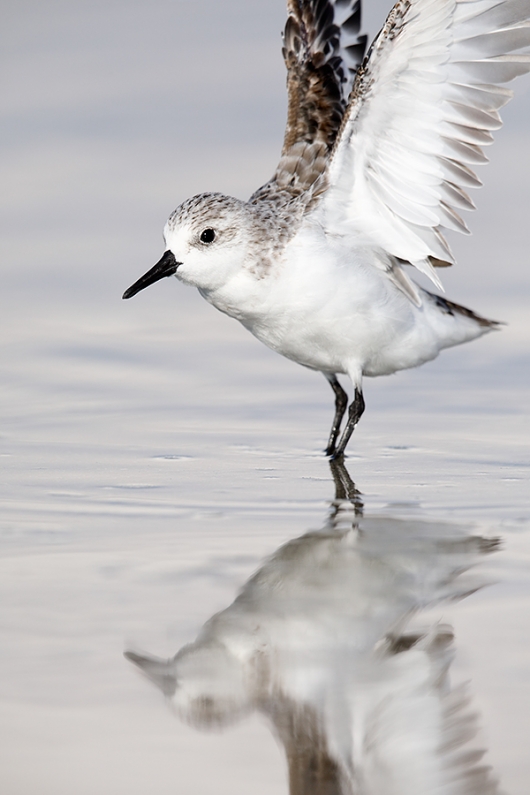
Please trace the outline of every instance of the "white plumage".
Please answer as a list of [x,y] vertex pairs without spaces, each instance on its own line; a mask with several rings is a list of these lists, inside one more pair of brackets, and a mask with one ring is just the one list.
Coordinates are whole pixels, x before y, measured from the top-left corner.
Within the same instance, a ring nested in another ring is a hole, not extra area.
[[485,161],[481,147],[492,143],[491,131],[501,127],[498,109],[508,102],[513,92],[498,86],[530,70],[530,55],[510,52],[530,44],[529,3],[492,0],[461,2],[453,0],[405,0],[397,3],[372,47],[368,63],[360,70],[341,133],[331,158],[328,177],[329,187],[321,204],[327,230],[350,232],[421,269],[439,285],[428,257],[452,261],[452,255],[443,235],[443,230],[468,231],[458,211],[474,208],[465,189],[481,185],[471,167]]
[[[162,277],[172,275],[197,288],[213,306],[236,319],[273,350],[326,376],[335,392],[335,415],[326,452],[340,458],[363,411],[362,378],[414,367],[437,356],[440,350],[478,337],[499,324],[416,286],[407,273],[406,266],[416,267],[441,287],[435,268],[452,264],[453,257],[444,235],[446,230],[468,231],[460,211],[474,208],[466,190],[481,185],[473,169],[486,160],[482,150],[501,123],[498,111],[510,98],[512,92],[500,85],[530,70],[530,55],[518,51],[530,44],[530,0],[399,0],[363,61],[365,37],[361,36],[359,0],[289,0],[283,52],[288,72],[288,120],[280,162],[272,179],[245,202],[215,193],[198,195],[178,206],[165,227],[166,251],[160,262],[123,294],[125,299]],[[339,435],[348,400],[336,374],[348,374],[356,390],[340,441]]]

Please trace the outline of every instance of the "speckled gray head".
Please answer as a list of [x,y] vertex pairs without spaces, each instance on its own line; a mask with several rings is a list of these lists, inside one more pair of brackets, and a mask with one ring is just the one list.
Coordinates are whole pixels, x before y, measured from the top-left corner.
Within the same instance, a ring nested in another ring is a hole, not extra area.
[[174,275],[185,283],[197,287],[206,295],[222,287],[238,273],[250,273],[259,280],[269,273],[271,264],[299,224],[304,203],[289,197],[287,202],[281,194],[269,200],[255,203],[242,201],[219,193],[203,193],[185,200],[170,216],[163,231],[167,249],[160,261],[124,293],[124,298],[131,297],[144,288],[164,277]]
[[124,298],[128,298],[158,280],[167,276],[175,275],[182,281],[206,293],[220,288],[237,273],[245,270],[257,273],[263,267],[272,243],[271,236],[264,227],[267,221],[256,207],[246,202],[218,193],[203,193],[186,200],[170,215],[164,230],[166,251],[158,263],[125,292]]
[[167,250],[173,254],[178,265],[176,275],[181,281],[205,291],[211,291],[220,288],[233,276],[252,263],[255,256],[254,214],[248,203],[217,193],[206,193],[195,196],[181,204],[170,216],[164,230]]
[[246,215],[246,202],[237,199],[220,193],[209,192],[196,195],[186,200],[175,209],[169,217],[165,227],[165,236],[173,233],[180,228],[186,226],[196,232],[200,232],[212,223],[225,226],[228,221],[228,226],[244,219]]

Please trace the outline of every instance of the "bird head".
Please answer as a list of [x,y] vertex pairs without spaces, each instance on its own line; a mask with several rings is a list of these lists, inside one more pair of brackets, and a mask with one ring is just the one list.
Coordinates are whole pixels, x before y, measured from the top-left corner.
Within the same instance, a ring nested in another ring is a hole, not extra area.
[[233,276],[240,272],[248,258],[249,239],[248,230],[249,207],[245,202],[217,193],[206,193],[195,196],[181,204],[169,217],[164,230],[166,249],[161,259],[123,294],[123,298],[127,299],[162,278],[174,275],[184,283],[197,287],[204,292],[211,292],[223,287]]

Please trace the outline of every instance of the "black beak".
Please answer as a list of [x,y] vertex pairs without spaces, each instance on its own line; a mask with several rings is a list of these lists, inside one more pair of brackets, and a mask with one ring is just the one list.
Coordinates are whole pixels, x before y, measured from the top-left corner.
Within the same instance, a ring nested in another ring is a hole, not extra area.
[[180,263],[177,262],[174,255],[171,251],[167,250],[157,264],[153,267],[130,287],[124,293],[122,299],[128,299],[150,285],[163,278],[171,276],[175,274]]

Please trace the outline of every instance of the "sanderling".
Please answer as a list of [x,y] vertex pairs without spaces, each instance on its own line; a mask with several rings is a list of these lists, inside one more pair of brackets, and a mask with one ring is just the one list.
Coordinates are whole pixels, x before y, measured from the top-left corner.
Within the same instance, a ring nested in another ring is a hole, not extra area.
[[[166,250],[159,262],[123,294],[126,299],[161,278],[172,275],[193,286],[217,309],[235,318],[271,349],[326,376],[335,394],[335,413],[326,453],[340,458],[364,409],[362,377],[389,374],[435,359],[440,350],[476,338],[499,325],[418,286],[409,277],[406,266],[414,266],[441,288],[436,270],[455,261],[444,236],[445,230],[468,231],[458,211],[474,208],[466,190],[481,185],[472,168],[486,161],[482,148],[501,125],[499,110],[513,94],[501,85],[530,70],[530,55],[519,51],[530,44],[530,0],[398,0],[365,57],[366,37],[360,34],[360,0],[288,0],[288,17],[283,36],[283,54],[287,68],[288,119],[280,161],[274,176],[245,202],[217,193],[200,194],[184,202],[171,214],[165,228]],[[336,375],[348,374],[355,389],[340,442],[339,433],[349,400]]]

